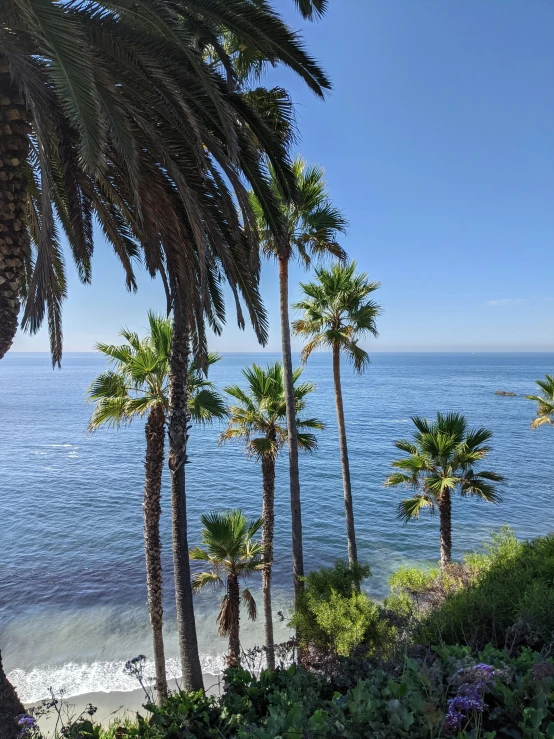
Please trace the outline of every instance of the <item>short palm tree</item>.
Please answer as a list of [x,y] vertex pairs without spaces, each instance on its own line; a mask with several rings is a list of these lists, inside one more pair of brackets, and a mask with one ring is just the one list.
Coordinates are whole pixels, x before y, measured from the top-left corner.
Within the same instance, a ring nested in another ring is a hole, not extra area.
[[[281,339],[287,409],[287,417],[292,525],[292,549],[295,595],[301,593],[304,571],[302,541],[302,530],[297,431],[295,424],[293,378],[288,288],[289,263],[292,257],[298,258],[308,267],[312,258],[331,255],[344,260],[345,254],[337,240],[338,235],[346,230],[347,222],[342,213],[331,203],[324,179],[324,170],[317,166],[307,167],[303,159],[297,158],[293,163],[292,168],[298,194],[295,202],[286,201],[280,194],[278,179],[274,170],[270,169],[272,190],[275,198],[280,205],[285,231],[284,237],[277,235],[265,215],[258,198],[252,193],[251,202],[256,218],[263,253],[268,257],[277,259],[279,268]],[[299,2],[300,7],[304,6],[307,12],[312,4],[314,10],[321,12],[326,8],[324,3]]]
[[240,582],[261,569],[263,549],[262,544],[253,539],[263,524],[261,519],[249,520],[241,510],[231,510],[202,515],[201,520],[203,527],[201,534],[202,547],[195,548],[190,551],[190,559],[204,563],[209,568],[194,575],[192,582],[193,591],[198,592],[207,585],[226,587],[217,620],[219,635],[229,637],[229,651],[228,660],[229,666],[237,666],[240,660],[240,605],[241,597],[251,621],[256,620],[257,610],[255,601],[250,591],[246,586],[240,593]]
[[[139,417],[147,417],[146,426],[145,484],[143,500],[144,522],[144,538],[149,616],[152,627],[157,696],[160,703],[167,694],[167,686],[162,628],[163,624],[161,547],[159,524],[161,512],[161,493],[166,427],[169,409],[168,381],[172,335],[172,321],[148,313],[149,334],[141,340],[137,334],[125,329],[120,334],[127,343],[120,345],[97,344],[97,349],[109,359],[114,368],[99,375],[89,389],[89,397],[96,405],[89,423],[91,432],[102,426],[120,427]],[[189,367],[188,380],[189,392],[188,396],[190,419],[203,424],[226,416],[226,409],[221,397],[194,363]],[[220,358],[212,353],[209,358],[211,365]]]
[[485,428],[468,429],[466,418],[458,413],[438,414],[434,422],[418,417],[411,418],[416,428],[411,441],[399,440],[394,445],[409,456],[392,462],[392,466],[400,471],[391,474],[385,482],[386,486],[405,486],[414,489],[414,496],[401,502],[398,507],[398,517],[405,522],[419,517],[422,510],[427,509],[433,514],[438,508],[440,523],[440,564],[443,569],[451,563],[452,541],[452,495],[457,491],[463,497],[471,495],[491,503],[498,503],[501,497],[493,483],[504,481],[502,475],[489,471],[475,471],[476,466],[491,450],[487,443],[492,438],[492,432]]
[[381,283],[369,281],[365,273],[356,273],[356,262],[347,265],[335,264],[330,269],[316,268],[316,281],[301,285],[304,296],[294,307],[303,312],[303,317],[293,323],[293,330],[298,336],[309,339],[301,352],[304,363],[314,350],[320,348],[330,348],[332,352],[336,408],[342,470],[349,564],[357,563],[357,553],[349,462],[342,393],[340,363],[342,353],[350,360],[357,372],[362,373],[369,363],[369,354],[359,346],[359,341],[368,336],[377,336],[376,319],[381,312],[380,306],[368,297],[379,287]]
[[[247,454],[261,463],[263,484],[262,523],[263,566],[262,573],[262,592],[264,607],[265,642],[268,669],[275,670],[275,661],[271,593],[271,579],[273,559],[274,523],[275,467],[277,457],[287,438],[286,411],[283,365],[278,362],[264,368],[254,365],[242,370],[247,386],[244,390],[237,385],[226,387],[225,391],[237,402],[229,407],[229,427],[220,435],[220,441],[239,440],[245,444]],[[324,428],[318,419],[298,417],[306,405],[306,396],[315,389],[315,384],[307,382],[295,385],[302,372],[301,367],[293,372],[296,421],[298,432],[298,445],[301,450],[312,451],[316,448],[317,440],[312,430]]]
[[554,375],[547,374],[543,380],[535,381],[540,390],[540,395],[531,395],[525,396],[530,400],[537,402],[536,418],[531,423],[531,428],[534,429],[544,424],[554,425]]

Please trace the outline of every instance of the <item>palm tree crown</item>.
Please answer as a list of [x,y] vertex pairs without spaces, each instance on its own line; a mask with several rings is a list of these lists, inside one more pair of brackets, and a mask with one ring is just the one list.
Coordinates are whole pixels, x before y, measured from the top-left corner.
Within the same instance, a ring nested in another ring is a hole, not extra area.
[[[245,441],[247,453],[258,459],[268,456],[275,458],[287,439],[285,394],[282,363],[278,362],[263,368],[255,364],[241,371],[247,383],[247,391],[236,385],[223,388],[234,399],[239,402],[229,408],[229,426],[220,436],[220,441],[241,440]],[[308,430],[323,429],[323,423],[315,418],[297,418],[299,448],[308,451],[313,451],[318,443],[315,435]],[[298,415],[306,406],[306,396],[315,389],[315,383],[307,382],[295,385],[302,373],[302,368],[298,368],[293,372],[294,384],[295,410]]]
[[[89,429],[94,430],[103,425],[116,426],[131,422],[136,416],[143,416],[155,406],[160,406],[167,417],[169,410],[169,370],[173,329],[171,320],[148,313],[149,336],[141,339],[136,333],[125,329],[120,334],[127,343],[120,345],[97,344],[97,349],[109,358],[114,368],[99,375],[92,384],[88,394],[96,406],[89,422]],[[226,417],[225,403],[212,382],[208,381],[196,362],[191,360],[187,377],[188,393],[188,409],[191,420],[198,423],[205,423]],[[217,353],[209,353],[208,360],[210,365],[221,359]]]
[[[249,520],[240,509],[210,513],[202,516],[201,547],[191,549],[189,559],[207,564],[207,569],[194,575],[192,581],[193,590],[197,592],[207,585],[218,586],[225,586],[226,592],[222,600],[217,620],[219,636],[230,636],[230,664],[237,664],[239,657],[239,624],[240,616],[239,581],[247,578],[262,569],[263,563],[262,558],[263,548],[260,542],[253,540],[262,525],[262,519]],[[251,621],[257,619],[257,610],[255,601],[249,589],[245,587],[240,595],[249,617]]]
[[531,395],[525,396],[530,400],[537,402],[536,418],[531,423],[531,428],[533,429],[545,424],[554,425],[554,376],[547,374],[543,380],[537,380],[536,383],[540,390],[540,395]]
[[285,234],[284,239],[271,228],[257,197],[252,192],[251,203],[256,219],[263,253],[269,257],[281,257],[288,258],[296,253],[307,267],[313,256],[333,255],[341,259],[345,258],[345,252],[337,241],[338,234],[346,232],[347,222],[340,210],[333,206],[329,198],[324,178],[324,170],[318,166],[307,167],[306,162],[297,157],[292,164],[292,171],[298,195],[294,202],[283,200],[275,171],[270,166],[271,188],[275,199],[280,205],[284,221]]
[[317,281],[301,285],[305,297],[294,305],[295,309],[303,311],[304,317],[293,322],[293,331],[298,335],[310,339],[302,351],[302,361],[305,361],[316,348],[337,348],[349,358],[357,371],[362,371],[369,363],[369,354],[359,346],[358,342],[367,336],[377,336],[376,318],[382,313],[380,306],[367,297],[381,286],[379,282],[369,281],[366,273],[356,273],[356,262],[347,265],[335,264],[330,269],[320,268],[316,269]]

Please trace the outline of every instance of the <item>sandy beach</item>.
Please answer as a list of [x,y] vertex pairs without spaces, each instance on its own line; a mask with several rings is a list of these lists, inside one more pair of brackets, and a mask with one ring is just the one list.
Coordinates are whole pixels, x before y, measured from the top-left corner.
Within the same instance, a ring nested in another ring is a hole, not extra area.
[[[142,707],[147,701],[143,688],[131,691],[95,692],[66,698],[63,702],[62,715],[64,722],[81,714],[90,703],[98,709],[93,717],[95,721],[105,726],[126,719],[133,719],[138,711],[146,717],[147,711]],[[207,693],[218,696],[222,689],[221,676],[204,673],[204,686]],[[50,715],[40,718],[39,723],[43,731],[51,732],[55,729],[58,717],[54,711]],[[169,688],[172,692],[178,689],[177,680],[169,680]],[[26,709],[40,706],[41,702],[24,705]]]

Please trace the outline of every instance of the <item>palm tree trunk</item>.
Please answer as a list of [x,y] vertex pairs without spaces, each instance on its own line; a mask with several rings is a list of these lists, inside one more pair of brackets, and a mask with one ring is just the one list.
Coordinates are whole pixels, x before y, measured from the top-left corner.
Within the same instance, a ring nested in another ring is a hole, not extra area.
[[148,606],[153,638],[154,659],[156,676],[156,689],[158,704],[162,704],[167,695],[167,685],[163,636],[163,605],[162,596],[163,578],[162,574],[160,529],[162,472],[164,462],[165,416],[162,405],[156,405],[151,410],[145,427],[146,439],[145,484],[143,504],[144,520],[144,538],[147,584]]
[[177,288],[174,292],[174,308],[173,333],[169,385],[169,466],[171,473],[172,523],[174,571],[176,604],[182,672],[183,688],[188,691],[203,690],[203,684],[196,631],[190,570],[187,523],[185,483],[185,462],[188,433],[187,378],[189,351],[188,325],[182,299]]
[[452,539],[452,512],[451,495],[450,490],[444,490],[438,503],[440,522],[440,567],[444,568],[451,563]]
[[240,639],[239,635],[240,627],[240,597],[238,577],[233,571],[228,576],[228,595],[231,614],[232,614],[229,633],[229,648],[228,663],[230,667],[235,667],[239,665],[240,661]]
[[303,588],[304,565],[303,558],[302,527],[297,434],[292,363],[288,297],[288,275],[289,257],[279,257],[280,305],[281,333],[282,341],[282,353],[284,372],[284,382],[289,453],[290,494],[291,502],[293,572],[295,599],[296,605]]
[[17,329],[21,290],[24,274],[24,256],[28,248],[28,238],[26,226],[27,186],[25,167],[29,149],[29,140],[28,135],[31,129],[27,121],[28,113],[16,87],[10,79],[9,68],[5,58],[0,56],[0,253],[0,360],[11,347]]
[[341,385],[340,368],[340,351],[338,345],[333,345],[333,369],[336,407],[339,439],[339,443],[342,471],[346,525],[348,548],[348,559],[350,565],[357,562],[357,549],[355,533],[353,505],[352,496],[348,453]]
[[264,565],[262,572],[262,591],[264,610],[264,618],[265,640],[267,667],[271,671],[275,670],[275,658],[271,592],[271,582],[273,558],[274,520],[275,465],[275,458],[272,456],[262,457],[263,493],[262,518],[262,538]]
[[19,736],[21,729],[17,724],[15,718],[24,713],[24,708],[17,695],[14,688],[8,680],[4,672],[2,664],[1,653],[0,656],[0,739],[15,739]]

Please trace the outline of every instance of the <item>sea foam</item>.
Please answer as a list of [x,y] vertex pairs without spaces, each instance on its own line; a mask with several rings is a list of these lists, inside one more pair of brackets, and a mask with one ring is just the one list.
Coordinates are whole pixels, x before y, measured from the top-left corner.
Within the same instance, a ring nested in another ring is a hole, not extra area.
[[[116,691],[129,692],[141,687],[136,678],[124,672],[125,661],[99,661],[89,664],[71,662],[63,665],[41,665],[28,671],[15,669],[8,673],[8,678],[15,687],[22,702],[26,704],[37,702],[50,697],[52,692],[57,696],[62,695],[67,698],[95,692],[103,692],[108,693]],[[225,654],[201,654],[202,672],[220,676],[225,667]],[[180,661],[176,659],[167,659],[166,666],[168,680],[181,677]],[[148,686],[154,683],[154,663],[148,659],[144,666],[144,681]]]

